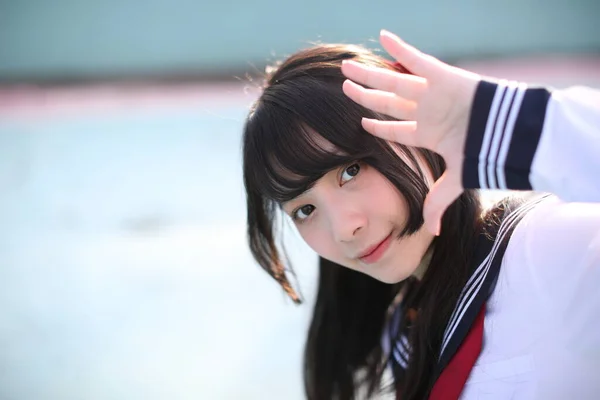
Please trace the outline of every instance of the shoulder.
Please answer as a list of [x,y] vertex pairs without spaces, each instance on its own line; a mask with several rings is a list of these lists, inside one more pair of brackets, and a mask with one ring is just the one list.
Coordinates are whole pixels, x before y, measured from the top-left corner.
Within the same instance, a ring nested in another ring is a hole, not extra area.
[[545,303],[557,311],[579,295],[585,295],[582,291],[586,281],[592,279],[600,283],[600,204],[588,203],[570,203],[562,201],[553,196],[548,196],[539,202],[524,215],[515,228],[508,244],[500,272],[514,285],[522,288],[545,299]]
[[525,214],[516,227],[508,247],[521,249],[528,252],[527,256],[533,260],[546,259],[552,257],[564,258],[565,254],[579,259],[578,253],[574,255],[573,251],[580,252],[586,248],[600,232],[600,203],[588,203],[566,202],[561,200],[554,196],[547,196],[540,200]]

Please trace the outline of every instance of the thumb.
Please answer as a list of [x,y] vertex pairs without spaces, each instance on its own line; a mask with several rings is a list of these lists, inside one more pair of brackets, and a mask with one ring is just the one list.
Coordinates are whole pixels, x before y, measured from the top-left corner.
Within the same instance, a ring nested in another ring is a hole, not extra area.
[[425,200],[423,214],[425,224],[428,230],[435,235],[439,236],[441,228],[441,221],[444,213],[449,206],[459,197],[463,190],[461,184],[460,175],[447,169],[442,176],[435,182]]

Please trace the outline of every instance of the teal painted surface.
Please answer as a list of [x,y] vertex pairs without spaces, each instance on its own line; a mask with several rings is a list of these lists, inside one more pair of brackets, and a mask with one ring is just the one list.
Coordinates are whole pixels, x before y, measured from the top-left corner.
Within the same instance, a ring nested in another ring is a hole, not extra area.
[[478,56],[539,51],[593,51],[600,48],[600,2],[596,0],[511,0],[488,2],[469,0],[445,1],[440,0],[418,1],[381,0],[370,4],[366,1],[321,1],[313,0],[289,2],[270,0],[247,2],[172,0],[119,1],[65,0],[0,0],[0,78],[128,75],[132,74],[191,73],[197,74],[230,71],[251,70],[251,65],[263,65],[267,58],[279,58],[313,41],[337,41],[372,44],[382,27],[395,31],[425,50],[442,57]]

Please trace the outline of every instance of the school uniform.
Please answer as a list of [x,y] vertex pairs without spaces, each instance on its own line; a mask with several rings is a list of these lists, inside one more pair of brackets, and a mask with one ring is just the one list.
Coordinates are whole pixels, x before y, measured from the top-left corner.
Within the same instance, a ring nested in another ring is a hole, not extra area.
[[[467,400],[600,399],[600,92],[585,88],[575,88],[553,91],[508,81],[482,81],[477,88],[468,128],[463,169],[464,188],[531,190],[553,194],[528,200],[507,213],[494,240],[479,241],[469,281],[463,290],[446,329],[436,373],[436,382],[430,395],[431,400]],[[390,362],[395,370],[404,368],[410,353],[406,340],[392,331],[388,331]]]

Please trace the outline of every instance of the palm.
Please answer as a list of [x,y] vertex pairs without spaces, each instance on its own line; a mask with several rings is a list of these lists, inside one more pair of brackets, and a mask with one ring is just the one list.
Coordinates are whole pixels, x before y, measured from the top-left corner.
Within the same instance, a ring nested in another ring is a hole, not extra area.
[[[440,153],[445,142],[443,133],[446,126],[451,126],[450,119],[451,121],[450,104],[435,102],[435,90],[428,90],[420,100],[420,104],[431,104],[431,107],[417,107],[416,117],[418,138],[420,138],[422,146]],[[430,87],[432,82],[428,80],[428,86]]]

